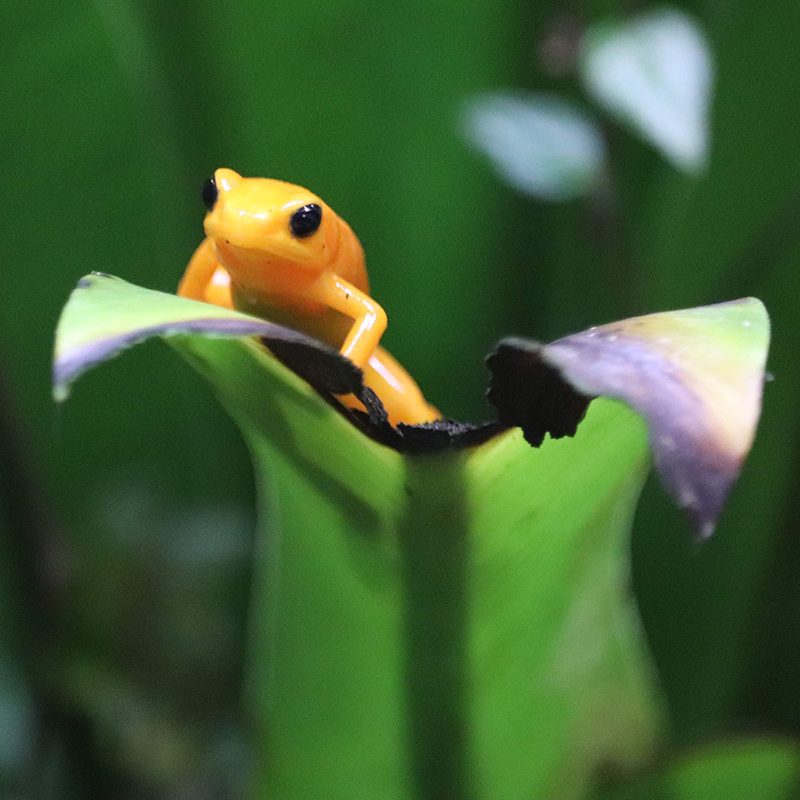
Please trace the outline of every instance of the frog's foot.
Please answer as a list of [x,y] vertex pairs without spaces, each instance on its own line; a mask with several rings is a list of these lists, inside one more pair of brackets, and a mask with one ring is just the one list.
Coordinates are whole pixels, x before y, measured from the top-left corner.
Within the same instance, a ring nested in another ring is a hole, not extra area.
[[[382,348],[378,348],[370,358],[364,370],[364,384],[376,394],[381,401],[388,415],[389,423],[394,426],[403,423],[409,425],[417,425],[441,419],[442,415],[436,408],[428,403],[416,383],[394,357]],[[353,394],[337,397],[346,407],[361,411],[366,411],[363,405]]]

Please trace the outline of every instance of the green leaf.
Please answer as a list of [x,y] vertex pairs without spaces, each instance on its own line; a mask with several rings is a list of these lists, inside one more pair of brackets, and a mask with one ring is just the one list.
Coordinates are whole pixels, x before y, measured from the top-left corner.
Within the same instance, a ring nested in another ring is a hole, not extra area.
[[[408,798],[581,797],[601,766],[635,767],[648,757],[660,724],[660,705],[628,585],[628,534],[648,458],[644,425],[632,411],[608,399],[593,402],[576,438],[529,448],[519,431],[509,431],[479,446],[422,456],[403,455],[370,439],[251,338],[231,338],[232,333],[288,338],[299,334],[223,309],[145,290],[97,274],[81,281],[66,308],[57,335],[55,373],[63,396],[70,381],[85,368],[148,336],[164,336],[208,378],[247,439],[254,460],[260,494],[263,542],[252,599],[248,705],[261,733],[257,753],[257,798]],[[726,344],[748,356],[749,346],[735,346],[744,307],[751,320],[758,313],[752,302],[737,305],[635,319],[563,339],[541,351],[585,393],[597,390],[589,367],[612,357],[591,345],[582,370],[569,355],[585,337],[606,343],[616,335],[635,364],[652,364],[667,325],[685,367],[692,364],[686,318],[693,321],[703,350]],[[744,363],[751,368],[763,355],[763,335]]]
[[644,427],[627,409],[607,401],[594,404],[577,439],[531,448],[513,431],[472,450],[404,457],[363,437],[337,414],[284,385],[256,348],[198,338],[180,340],[180,346],[212,381],[247,437],[261,479],[265,556],[256,581],[251,619],[254,646],[249,674],[251,706],[265,739],[259,797],[301,798],[546,797],[557,786],[569,797],[579,797],[600,762],[634,766],[650,752],[658,717],[658,702],[628,586],[627,539],[631,516],[646,466]]
[[796,796],[800,783],[800,748],[796,742],[765,739],[722,743],[685,754],[658,774],[645,777],[630,784],[601,794],[597,799],[608,800],[752,800],[787,800]]

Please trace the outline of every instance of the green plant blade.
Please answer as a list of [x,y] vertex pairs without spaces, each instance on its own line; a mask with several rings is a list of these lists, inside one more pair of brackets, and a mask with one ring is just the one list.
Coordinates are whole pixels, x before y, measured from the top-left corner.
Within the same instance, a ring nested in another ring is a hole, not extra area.
[[[603,399],[593,402],[576,438],[529,448],[519,431],[506,432],[477,447],[449,450],[433,455],[404,455],[363,435],[347,419],[251,338],[232,338],[232,332],[291,339],[293,332],[230,311],[144,290],[109,277],[93,276],[72,295],[57,334],[55,369],[61,396],[78,373],[146,336],[164,336],[207,377],[246,438],[254,460],[261,507],[262,546],[251,602],[251,655],[248,672],[250,710],[259,731],[254,797],[285,798],[524,798],[581,798],[601,766],[636,767],[648,757],[660,723],[660,705],[628,586],[628,537],[632,515],[647,465],[647,437],[642,419],[621,404]],[[661,329],[646,318],[618,323],[617,333],[588,332],[577,336],[623,340],[623,352],[652,354],[650,329]],[[574,368],[567,355],[580,339],[569,337],[541,350],[566,374]],[[581,391],[594,393],[584,370],[571,376]],[[710,312],[679,312],[704,321]]]
[[211,379],[248,440],[259,477],[266,551],[253,593],[250,698],[264,739],[256,797],[301,798],[532,797],[580,797],[600,763],[634,767],[649,754],[659,723],[659,704],[628,585],[627,532],[647,463],[645,427],[632,412],[608,400],[593,404],[578,438],[531,449],[517,432],[508,432],[475,449],[406,457],[366,439],[330,409],[301,401],[263,362],[268,357],[235,342],[192,337],[175,343]]

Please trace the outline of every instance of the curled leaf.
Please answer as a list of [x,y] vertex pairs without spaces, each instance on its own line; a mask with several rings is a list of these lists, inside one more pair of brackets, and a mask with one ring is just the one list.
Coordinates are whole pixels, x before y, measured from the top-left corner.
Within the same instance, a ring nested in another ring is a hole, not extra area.
[[[221,307],[135,286],[119,278],[101,273],[93,273],[80,280],[66,305],[57,329],[54,359],[54,397],[60,401],[67,398],[71,384],[88,369],[149,338],[199,334],[208,337],[258,337],[280,361],[301,377],[372,438],[403,452],[430,452],[482,443],[501,428],[492,422],[478,425],[445,420],[419,425],[391,426],[380,400],[364,383],[361,370],[331,347],[298,331]],[[335,395],[355,394],[365,406],[366,414],[348,410],[335,401]]]
[[750,298],[706,307],[648,315],[589,329],[545,345],[520,339],[504,340],[488,361],[494,378],[490,396],[505,424],[522,426],[529,441],[538,446],[547,432],[554,436],[572,435],[591,396],[603,395],[624,401],[641,414],[648,423],[656,468],[669,493],[688,513],[702,538],[709,536],[752,443],[760,411],[770,320],[760,301]]
[[55,398],[60,401],[67,398],[72,383],[84,372],[134,345],[154,336],[166,337],[183,334],[201,333],[207,336],[238,336],[286,337],[291,340],[306,339],[301,334],[271,323],[222,308],[135,286],[117,277],[94,271],[80,280],[64,308],[56,333],[53,372]]
[[[81,280],[65,308],[56,337],[54,372],[56,399],[66,398],[70,384],[88,368],[147,338],[199,334],[208,337],[259,337],[276,357],[307,381],[337,409],[370,437],[403,453],[426,453],[481,444],[505,428],[519,425],[529,443],[538,448],[547,434],[554,438],[574,435],[592,398],[601,395],[625,401],[648,422],[656,467],[670,495],[688,512],[702,537],[709,536],[751,444],[759,414],[769,332],[767,315],[759,300],[747,299],[713,306],[638,317],[595,328],[543,345],[524,339],[505,339],[488,359],[493,378],[489,396],[499,419],[477,425],[445,419],[423,425],[391,427],[379,398],[363,385],[361,371],[335,350],[299,332],[223,308],[133,286],[117,278],[95,273]],[[353,393],[362,401],[367,413],[348,410],[335,401],[335,395]]]
[[[431,758],[459,793],[467,775],[481,797],[584,797],[599,768],[640,766],[651,751],[661,715],[627,581],[627,535],[648,460],[642,420],[619,403],[593,402],[577,438],[533,451],[512,431],[466,453],[452,451],[452,443],[473,444],[505,425],[471,426],[448,422],[391,430],[402,442],[392,450],[365,436],[252,338],[258,335],[323,389],[359,388],[359,373],[333,350],[290,330],[212,306],[141,289],[109,276],[94,275],[72,294],[58,329],[55,367],[61,393],[81,370],[148,336],[165,336],[212,384],[248,441],[264,503],[259,514],[269,557],[258,559],[252,595],[251,711],[271,756],[255,779],[262,796],[351,797],[353,785],[388,786],[387,796],[443,796],[440,778],[431,779]],[[623,397],[649,419],[652,437],[669,413],[653,399],[664,372],[671,374],[679,402],[683,383],[698,396],[675,412],[733,414],[732,429],[709,439],[726,442],[755,419],[738,409],[743,385],[759,393],[767,319],[756,300],[736,304],[629,320],[541,346],[524,341],[508,342],[509,388],[529,438],[572,434],[592,396],[600,392]],[[400,455],[425,439],[451,451],[422,458]],[[381,424],[380,401],[363,393],[373,437]],[[308,753],[325,762],[309,774]],[[528,758],[532,740],[541,743],[536,759]],[[249,339],[231,339],[234,327]]]

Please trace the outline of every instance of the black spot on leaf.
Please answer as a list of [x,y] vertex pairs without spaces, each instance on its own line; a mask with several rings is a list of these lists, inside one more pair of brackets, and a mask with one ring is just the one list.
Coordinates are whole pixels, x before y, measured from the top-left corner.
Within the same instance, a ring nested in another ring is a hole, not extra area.
[[507,426],[520,426],[526,439],[533,447],[540,447],[546,434],[556,439],[566,436],[574,436],[592,398],[579,392],[565,381],[558,370],[546,363],[541,356],[541,346],[533,341],[511,338],[501,341],[494,352],[488,356],[487,363],[492,375],[488,398],[497,411],[499,422]]

